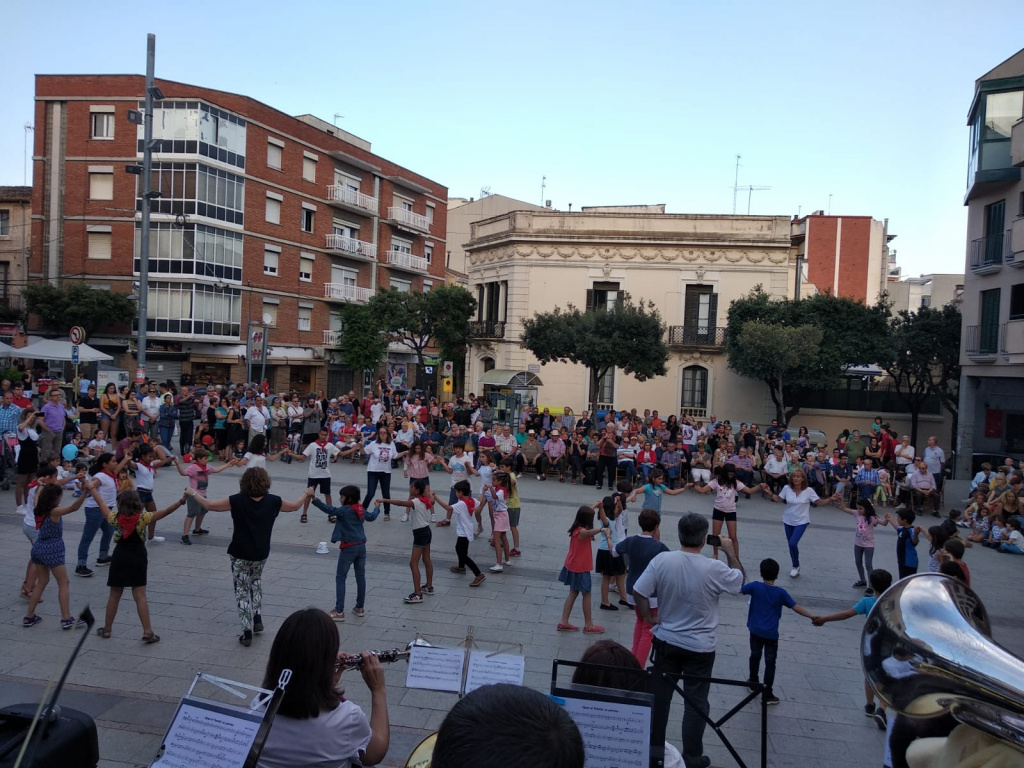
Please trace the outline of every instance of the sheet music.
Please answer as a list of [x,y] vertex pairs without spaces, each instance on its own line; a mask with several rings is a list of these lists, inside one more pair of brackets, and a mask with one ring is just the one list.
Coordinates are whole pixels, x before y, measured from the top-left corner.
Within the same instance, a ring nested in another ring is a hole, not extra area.
[[241,768],[245,762],[257,733],[262,717],[258,714],[248,717],[218,709],[205,707],[184,699],[167,734],[163,747],[163,753],[153,764],[153,768]]
[[467,680],[465,688],[466,694],[484,685],[499,683],[508,683],[522,686],[525,672],[525,658],[519,655],[507,654],[490,655],[487,651],[471,651]]
[[552,697],[567,711],[579,728],[586,748],[585,768],[649,768],[651,707],[571,698]]
[[453,692],[458,693],[460,689],[465,658],[465,648],[446,648],[417,646],[413,645],[408,665],[406,687]]

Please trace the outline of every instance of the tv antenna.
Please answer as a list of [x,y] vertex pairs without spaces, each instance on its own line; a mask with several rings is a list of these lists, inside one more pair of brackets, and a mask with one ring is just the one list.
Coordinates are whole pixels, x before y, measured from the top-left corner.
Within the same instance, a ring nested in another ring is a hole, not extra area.
[[540,203],[543,207],[544,201],[546,185],[546,175],[542,176],[541,195],[541,201]]
[[488,184],[488,186],[484,186],[480,188],[479,196],[481,199],[491,195],[491,188]]
[[737,154],[736,157],[735,171],[733,191],[733,199],[732,214],[735,215],[737,206],[737,193],[739,189],[738,182],[738,176],[740,165],[741,155]]
[[[746,186],[736,188],[748,191],[748,198],[747,215],[750,215],[751,211],[751,200],[753,191],[764,191],[772,189],[772,186],[754,185],[746,185]],[[734,206],[734,213],[735,211],[735,204]]]
[[333,118],[334,126],[338,128],[337,124],[339,119],[344,119],[344,115],[343,115],[339,113],[334,113]]

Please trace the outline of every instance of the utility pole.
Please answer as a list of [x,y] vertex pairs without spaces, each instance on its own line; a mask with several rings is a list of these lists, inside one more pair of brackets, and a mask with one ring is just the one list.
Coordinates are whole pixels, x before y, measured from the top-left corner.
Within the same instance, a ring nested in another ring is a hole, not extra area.
[[736,160],[734,181],[733,194],[733,199],[732,214],[736,216],[737,200],[737,193],[739,188],[738,183],[738,178],[741,156],[742,155],[736,154]]
[[142,177],[141,184],[142,196],[140,251],[140,271],[138,305],[137,361],[136,382],[140,383],[146,378],[146,363],[148,304],[148,287],[151,204],[153,196],[151,184],[154,94],[164,97],[154,86],[155,56],[155,35],[151,33],[147,37],[147,53],[146,86],[144,114],[144,131]]

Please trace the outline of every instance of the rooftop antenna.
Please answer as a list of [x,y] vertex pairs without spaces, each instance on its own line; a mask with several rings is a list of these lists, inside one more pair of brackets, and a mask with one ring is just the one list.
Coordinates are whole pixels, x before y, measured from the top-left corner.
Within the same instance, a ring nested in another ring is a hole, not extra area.
[[481,187],[479,195],[481,199],[491,195],[491,188],[492,187],[488,186]]
[[28,156],[29,156],[28,149],[28,135],[30,132],[34,132],[34,126],[30,123],[26,122],[24,125],[23,167],[23,173],[24,179],[23,184],[27,187],[27,178]]
[[736,157],[735,173],[733,191],[733,199],[732,214],[735,215],[737,206],[737,193],[739,188],[738,183],[738,174],[740,165],[741,155],[737,154]]
[[828,197],[828,215],[831,215],[831,203],[833,195],[831,192]]
[[541,204],[543,207],[545,197],[546,181],[546,175],[542,176],[541,195]]
[[344,119],[344,115],[343,115],[339,113],[334,113],[333,118],[334,126],[338,128],[337,123],[339,119]]
[[758,185],[748,185],[738,188],[748,191],[748,200],[747,215],[750,215],[751,209],[751,200],[753,191],[762,191],[769,190],[773,187]]

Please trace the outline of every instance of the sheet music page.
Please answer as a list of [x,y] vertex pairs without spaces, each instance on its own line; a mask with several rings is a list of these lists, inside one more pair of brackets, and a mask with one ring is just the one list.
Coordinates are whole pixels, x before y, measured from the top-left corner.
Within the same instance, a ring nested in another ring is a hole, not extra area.
[[409,660],[405,687],[454,692],[460,692],[465,655],[465,648],[443,648],[419,646],[413,646]]
[[468,673],[465,690],[467,694],[484,685],[500,683],[506,683],[522,685],[525,672],[525,658],[519,655],[509,654],[490,655],[487,651],[477,651],[471,651]]
[[163,754],[152,764],[154,768],[242,768],[255,738],[261,721],[258,715],[253,719],[197,705],[184,699],[165,738]]
[[579,727],[585,747],[585,768],[649,768],[651,710],[649,707],[554,696],[554,700],[563,706]]

